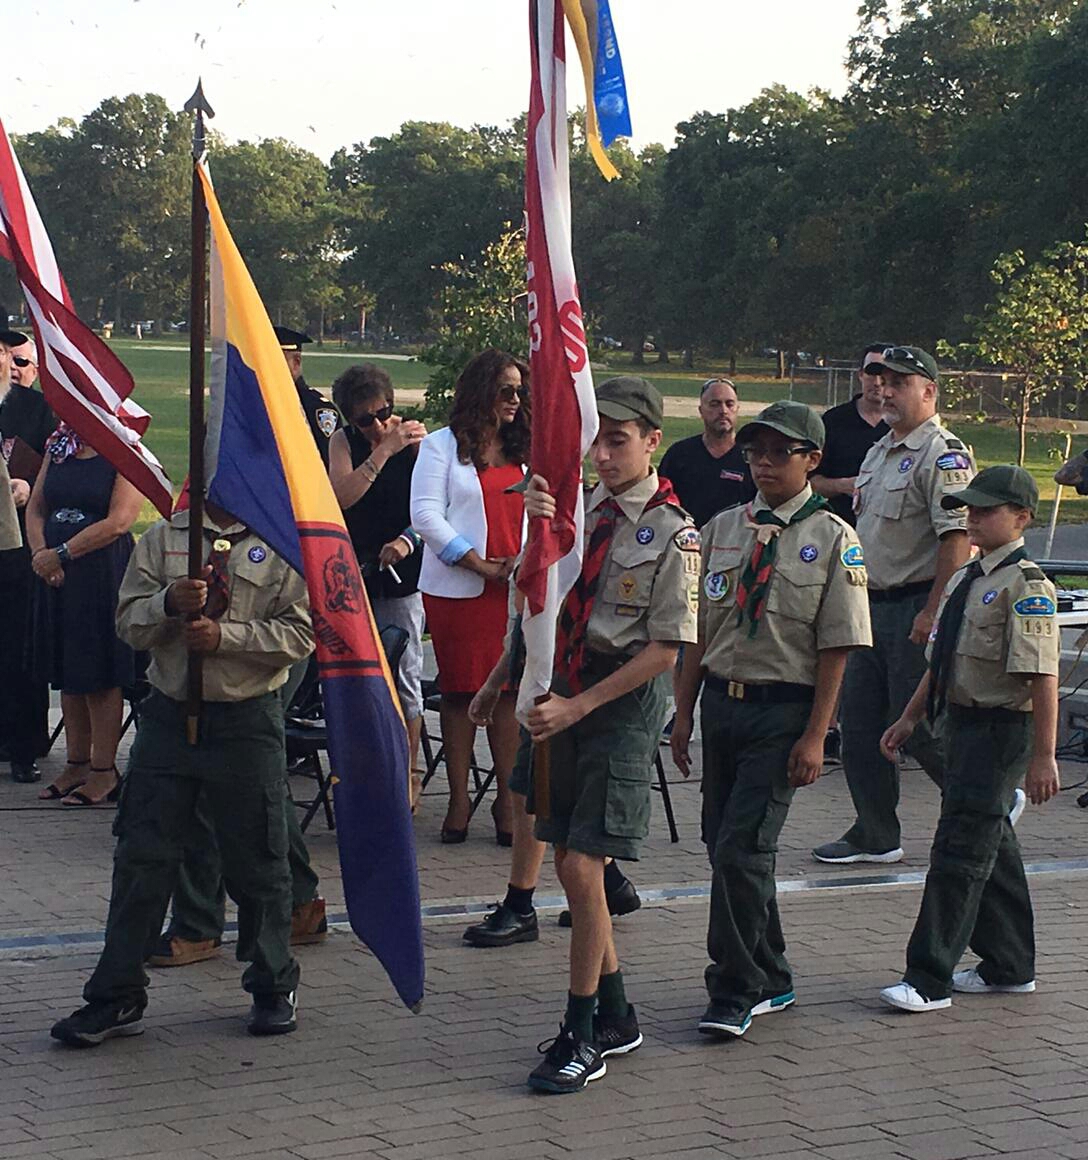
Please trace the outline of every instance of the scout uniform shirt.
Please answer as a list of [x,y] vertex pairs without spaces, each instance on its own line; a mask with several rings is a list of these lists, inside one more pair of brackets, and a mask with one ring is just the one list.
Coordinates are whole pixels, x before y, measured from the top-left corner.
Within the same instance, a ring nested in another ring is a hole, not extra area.
[[[721,679],[754,684],[791,683],[815,686],[818,650],[871,645],[865,559],[855,531],[827,508],[779,531],[776,555],[765,607],[756,635],[749,637],[749,620],[737,625],[736,587],[756,542],[755,512],[769,507],[761,494],[750,505],[729,509],[716,515],[702,531],[703,585],[699,614],[700,639],[706,643],[703,664],[709,673]],[[808,483],[801,492],[773,512],[786,522],[813,496]]]
[[854,504],[858,535],[864,548],[870,588],[884,590],[933,579],[936,573],[938,542],[943,533],[965,530],[964,509],[944,510],[940,502],[943,495],[960,490],[975,476],[975,465],[970,451],[933,416],[900,440],[891,430],[873,445],[863,461],[857,476]]
[[[305,581],[258,536],[237,523],[221,529],[205,519],[205,563],[217,539],[245,533],[231,545],[228,567],[230,589],[228,606],[219,622],[222,637],[216,651],[203,654],[203,698],[208,701],[243,701],[263,695],[285,684],[288,666],[312,653],[314,641]],[[147,676],[150,684],[172,700],[186,700],[188,652],[182,638],[183,617],[168,615],[165,609],[166,590],[176,580],[188,575],[188,510],[153,525],[137,542],[118,593],[117,634],[134,649],[151,651]]]
[[11,489],[11,483],[5,462],[0,458],[0,551],[14,550],[21,546],[22,538]]
[[597,485],[587,505],[585,534],[587,544],[604,505],[611,498],[620,509],[586,630],[586,648],[592,652],[630,657],[649,641],[695,643],[697,636],[699,561],[699,533],[689,515],[680,507],[665,503],[644,512],[644,507],[656,493],[660,481],[653,470],[650,476],[616,497],[602,484]]
[[[946,692],[947,703],[976,708],[1004,708],[1029,712],[1032,708],[1029,680],[1034,675],[1058,675],[1062,633],[1056,618],[1056,595],[1054,587],[1032,560],[1021,560],[1012,566],[996,567],[1010,554],[1025,545],[1022,537],[980,558],[983,574],[971,582]],[[963,578],[963,568],[955,573],[946,585],[931,638],[930,652],[944,602]]]

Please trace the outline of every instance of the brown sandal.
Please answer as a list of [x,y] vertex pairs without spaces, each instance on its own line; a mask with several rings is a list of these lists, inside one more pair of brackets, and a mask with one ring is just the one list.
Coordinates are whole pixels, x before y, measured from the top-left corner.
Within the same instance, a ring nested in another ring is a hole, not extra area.
[[90,773],[113,773],[115,778],[113,786],[105,794],[98,798],[93,798],[78,788],[61,799],[61,804],[67,806],[93,807],[116,802],[120,796],[122,781],[118,772],[116,765],[102,769],[95,769],[92,765]]
[[[71,794],[85,784],[85,778],[73,782],[69,785],[62,786],[59,779],[41,790],[38,795],[39,800],[46,801],[53,801],[60,800]],[[82,761],[67,761],[65,765],[75,767],[90,766],[90,759]]]

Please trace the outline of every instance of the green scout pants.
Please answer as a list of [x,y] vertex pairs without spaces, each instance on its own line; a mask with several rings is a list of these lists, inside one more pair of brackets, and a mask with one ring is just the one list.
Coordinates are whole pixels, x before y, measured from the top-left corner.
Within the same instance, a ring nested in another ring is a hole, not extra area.
[[[870,602],[873,648],[853,650],[848,657],[842,690],[841,707],[842,760],[857,819],[843,837],[859,850],[881,853],[900,847],[900,826],[897,814],[900,790],[898,767],[882,757],[878,745],[884,730],[900,716],[926,670],[924,647],[910,642],[909,635],[914,618],[925,605],[926,595],[922,593],[898,601]],[[938,786],[942,783],[944,762],[939,739],[926,722],[919,725],[905,748]]]
[[811,703],[753,705],[728,698],[721,690],[705,687],[702,695],[703,779],[702,833],[713,868],[707,947],[711,962],[704,975],[711,1000],[745,1012],[765,997],[789,991],[793,984],[776,902],[775,873],[777,843],[795,790],[788,783],[787,762],[792,748],[807,727]]
[[[220,939],[225,925],[225,894],[221,860],[209,808],[202,794],[195,811],[191,827],[184,844],[184,852],[173,895],[168,933],[192,941]],[[288,843],[288,860],[293,908],[306,904],[316,897],[319,879],[312,867],[296,808],[285,794],[285,809]],[[283,705],[286,710],[311,661],[308,656],[291,667],[288,681],[279,691]]]
[[908,947],[905,980],[930,999],[950,996],[952,973],[968,945],[981,957],[980,974],[988,983],[1010,985],[1034,980],[1034,936],[1032,908],[1018,841],[1008,818],[1016,788],[1026,773],[1031,749],[1032,714],[1000,709],[969,709],[950,705],[944,723],[948,759],[941,814],[932,848],[921,908]]
[[[664,674],[598,709],[550,740],[550,817],[540,817],[533,784],[526,807],[536,814],[535,833],[537,839],[595,856],[638,861],[641,845],[649,830],[654,755],[660,741],[666,711],[665,686],[668,677]],[[557,692],[565,692],[557,681]]]
[[144,703],[115,826],[117,843],[104,951],[83,995],[88,1002],[119,1001],[143,1007],[146,1003],[145,957],[156,944],[197,804],[203,794],[218,837],[226,886],[239,908],[238,960],[250,963],[243,976],[243,988],[254,994],[290,993],[297,985],[300,971],[289,950],[291,905],[285,813],[283,714],[278,693],[235,703],[204,702],[201,714],[201,733],[197,746],[186,744],[184,705],[153,691]]

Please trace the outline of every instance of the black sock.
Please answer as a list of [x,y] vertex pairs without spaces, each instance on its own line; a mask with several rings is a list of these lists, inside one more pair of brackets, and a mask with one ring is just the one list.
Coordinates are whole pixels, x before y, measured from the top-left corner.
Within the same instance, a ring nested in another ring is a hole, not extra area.
[[629,1006],[625,992],[622,973],[618,968],[616,972],[600,975],[598,992],[600,1015],[609,1018],[621,1018],[627,1015]]
[[568,1001],[564,1027],[574,1035],[579,1040],[592,1043],[594,1039],[593,1026],[593,1016],[597,1003],[597,997],[596,993],[589,996],[578,996],[568,991]]
[[604,870],[604,886],[606,894],[612,894],[623,885],[626,877],[614,860],[607,863]]
[[520,916],[526,916],[533,912],[533,896],[535,888],[522,889],[509,884],[503,904]]

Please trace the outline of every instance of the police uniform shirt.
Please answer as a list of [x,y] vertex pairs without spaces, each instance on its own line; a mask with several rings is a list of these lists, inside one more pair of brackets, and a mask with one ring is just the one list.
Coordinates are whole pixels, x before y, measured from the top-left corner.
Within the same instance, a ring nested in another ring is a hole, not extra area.
[[[781,529],[765,609],[754,638],[749,636],[750,620],[737,624],[736,587],[757,540],[754,513],[769,506],[761,495],[751,505],[731,509],[716,516],[702,531],[703,579],[699,613],[699,639],[705,643],[703,663],[709,673],[722,679],[755,684],[784,682],[815,686],[818,651],[825,649],[871,645],[866,566],[858,538],[851,527],[827,509],[820,509],[798,523]],[[813,490],[808,486],[773,513],[786,522],[810,499]]]
[[670,480],[683,507],[693,518],[697,526],[702,527],[716,514],[725,508],[750,501],[757,492],[739,447],[735,445],[722,456],[716,457],[709,452],[700,434],[676,442],[669,447],[661,461],[659,475]]
[[[230,588],[228,609],[218,621],[222,637],[216,651],[203,654],[203,698],[209,701],[242,701],[269,693],[285,683],[289,666],[310,654],[314,643],[306,586],[302,577],[256,535],[237,523],[222,530],[205,518],[205,563],[212,550],[214,540],[246,531],[231,547],[228,566]],[[168,697],[178,701],[186,700],[188,653],[182,638],[183,617],[167,615],[165,602],[168,586],[188,574],[188,510],[153,525],[137,542],[120,588],[117,615],[118,635],[134,649],[150,651],[151,659],[147,675],[150,684]]]
[[611,497],[620,509],[600,577],[587,628],[586,643],[590,652],[633,655],[648,642],[693,643],[697,638],[699,534],[690,516],[681,508],[665,503],[644,511],[660,484],[654,471],[647,478],[616,497],[600,483],[587,503],[586,544],[600,516],[602,507]]
[[[1056,618],[1056,589],[1032,560],[1022,560],[1011,566],[997,567],[1009,554],[1024,546],[1022,537],[980,558],[982,574],[973,581],[969,590],[947,690],[947,703],[970,707],[1031,711],[1030,678],[1036,675],[1058,675],[1062,634]],[[943,592],[941,607],[963,578],[963,569],[954,574]],[[929,651],[936,634],[933,630]]]
[[944,495],[961,490],[975,475],[975,465],[969,450],[933,416],[900,440],[892,430],[872,446],[859,469],[854,503],[858,535],[864,550],[871,588],[885,590],[935,578],[939,538],[948,532],[965,530],[965,509],[944,510],[940,501]]
[[309,426],[327,471],[329,463],[329,442],[333,433],[343,424],[336,408],[318,391],[307,384],[301,375],[295,382],[301,404]]

